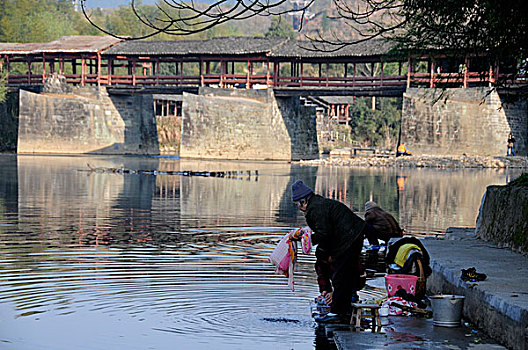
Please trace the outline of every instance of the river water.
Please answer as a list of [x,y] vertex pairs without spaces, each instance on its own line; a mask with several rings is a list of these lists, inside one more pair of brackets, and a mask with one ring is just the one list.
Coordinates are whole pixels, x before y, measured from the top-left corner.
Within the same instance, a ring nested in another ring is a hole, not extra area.
[[[503,184],[519,175],[519,171],[488,170],[369,169],[316,167],[276,162],[249,162],[205,161],[139,157],[63,156],[30,156],[2,155],[0,159],[0,348],[21,350],[128,349],[325,349],[329,346],[318,337],[309,309],[310,301],[317,294],[313,255],[301,256],[295,274],[296,292],[291,292],[284,277],[276,274],[266,259],[282,235],[305,223],[302,215],[290,201],[290,184],[301,178],[318,193],[341,200],[362,216],[365,201],[374,200],[397,218],[408,233],[419,235],[439,235],[449,226],[473,226],[482,195],[489,184]],[[164,172],[195,171],[223,171],[232,173],[223,178],[164,174]],[[115,174],[110,169],[149,170],[151,174]]]

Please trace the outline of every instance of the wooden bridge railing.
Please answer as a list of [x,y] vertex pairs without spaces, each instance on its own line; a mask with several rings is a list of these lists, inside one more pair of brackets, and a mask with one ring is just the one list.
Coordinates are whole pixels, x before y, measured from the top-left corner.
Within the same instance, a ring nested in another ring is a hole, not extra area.
[[371,87],[394,86],[405,86],[407,77],[405,76],[363,76],[341,77],[303,77],[279,76],[276,80],[274,86],[281,87]]
[[[315,77],[311,76],[272,76],[265,74],[250,75],[246,74],[213,74],[191,75],[109,75],[87,74],[64,74],[67,83],[78,85],[130,85],[134,86],[141,85],[204,86],[237,87],[251,88],[256,85],[274,87],[320,87],[353,88],[407,87],[424,86],[432,87],[451,86],[467,87],[472,86],[493,86],[497,78],[505,79],[512,84],[528,84],[528,75],[512,75],[502,74],[497,77],[490,72],[480,73],[476,72],[456,73],[416,73],[410,72],[406,75],[386,76]],[[7,83],[11,85],[42,84],[50,74],[8,74]]]

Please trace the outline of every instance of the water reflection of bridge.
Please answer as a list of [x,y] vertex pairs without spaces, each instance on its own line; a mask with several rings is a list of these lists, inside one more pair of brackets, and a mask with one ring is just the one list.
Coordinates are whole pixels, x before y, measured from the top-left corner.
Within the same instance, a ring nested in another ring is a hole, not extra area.
[[[0,191],[0,196],[7,197],[1,203],[18,202],[17,208],[12,207],[0,208],[0,213],[7,211],[12,212],[19,218],[21,231],[31,232],[44,247],[52,245],[111,245],[148,243],[159,244],[181,244],[198,236],[206,237],[222,235],[244,236],[245,229],[266,228],[274,227],[277,231],[277,222],[288,222],[290,226],[296,221],[297,209],[288,199],[286,211],[278,210],[289,195],[290,178],[282,175],[289,170],[289,163],[268,163],[205,161],[186,161],[151,158],[119,157],[69,157],[53,156],[46,157],[20,156],[12,159],[18,167],[1,167],[11,171],[9,176],[17,178],[16,184],[17,190]],[[93,168],[107,168],[146,169],[161,171],[199,170],[212,169],[220,171],[244,171],[240,176],[228,178],[196,177],[173,175],[144,175],[89,171],[88,163]],[[245,175],[245,170],[254,170],[258,168],[264,175],[258,177]],[[7,239],[19,239],[10,235]]]
[[[18,232],[27,232],[44,247],[59,245],[136,244],[146,242],[157,244],[182,244],[196,234],[206,239],[216,239],[222,236],[241,238],[248,229],[254,233],[262,229],[262,237],[271,233],[277,235],[291,227],[305,224],[302,215],[290,201],[290,184],[300,177],[318,193],[343,201],[361,216],[364,212],[364,202],[374,200],[395,216],[409,233],[442,233],[448,226],[473,226],[482,195],[487,185],[504,183],[510,174],[491,170],[463,170],[453,171],[420,169],[360,169],[298,166],[284,163],[161,160],[154,158],[112,157],[39,157],[19,156],[2,160],[2,168],[10,171],[2,178],[7,179],[0,189],[0,213],[5,218],[18,217]],[[174,175],[145,175],[80,172],[71,170],[84,168],[87,161],[94,167],[105,167],[168,170],[259,170],[258,182],[254,177],[222,178],[193,177]],[[397,179],[406,177],[405,186],[398,189]],[[20,239],[10,234],[5,234],[4,241]],[[0,227],[3,232],[9,228]]]
[[[434,87],[453,87],[492,86],[497,80],[516,73],[515,63],[501,63],[500,67],[494,62],[489,62],[484,52],[460,55],[452,54],[438,50],[420,54],[396,51],[389,43],[378,41],[371,41],[330,51],[313,51],[310,43],[281,38],[251,38],[243,37],[215,38],[206,40],[164,41],[123,41],[107,36],[69,36],[47,43],[0,43],[0,56],[4,61],[4,68],[8,73],[7,81],[10,85],[31,84],[42,84],[50,74],[57,73],[63,75],[68,83],[81,85],[134,86],[203,86],[255,88],[272,87],[282,94],[309,94],[313,95],[336,94],[346,89],[348,95],[400,95],[406,88],[419,86]],[[517,75],[512,82],[524,83]]]

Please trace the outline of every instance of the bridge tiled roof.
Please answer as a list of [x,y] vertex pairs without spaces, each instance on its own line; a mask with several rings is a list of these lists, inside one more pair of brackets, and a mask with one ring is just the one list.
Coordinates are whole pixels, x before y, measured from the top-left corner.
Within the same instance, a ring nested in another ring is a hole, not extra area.
[[358,57],[376,57],[388,54],[393,46],[385,41],[379,40],[371,40],[358,44],[345,46],[341,48],[332,45],[314,44],[309,41],[300,41],[283,38],[241,37],[232,37],[214,38],[207,40],[157,41],[135,40],[122,41],[111,36],[97,36],[79,35],[77,36],[65,36],[59,39],[45,43],[0,43],[0,54],[21,54],[64,53],[91,53],[100,52],[104,55],[145,56],[151,55],[158,56],[183,56],[216,55],[220,56],[253,55],[266,55],[272,58],[319,58]]
[[380,56],[388,54],[393,46],[389,43],[382,40],[372,40],[352,45],[348,45],[341,48],[337,46],[328,44],[313,43],[309,41],[299,41],[291,40],[270,53],[270,57],[283,58],[321,58],[344,57],[355,57]]
[[65,36],[51,42],[39,43],[0,43],[0,54],[29,54],[52,53],[94,53],[99,52],[112,46],[121,41],[111,36],[71,35],[73,36]]
[[104,51],[103,55],[171,55],[184,56],[207,55],[232,55],[265,54],[285,43],[288,39],[282,38],[242,37],[226,37],[206,40],[157,41],[124,41],[109,49]]

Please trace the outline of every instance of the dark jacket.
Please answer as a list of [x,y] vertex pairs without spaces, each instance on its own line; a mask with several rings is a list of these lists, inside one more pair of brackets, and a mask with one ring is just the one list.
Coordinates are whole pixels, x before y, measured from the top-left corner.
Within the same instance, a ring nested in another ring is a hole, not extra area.
[[314,195],[309,199],[305,215],[308,226],[312,229],[313,233],[311,238],[314,245],[321,244],[331,257],[337,258],[349,248],[358,239],[363,240],[362,233],[365,222],[343,203],[332,199],[325,198],[319,195]]
[[402,237],[403,233],[400,227],[394,217],[390,214],[378,207],[374,207],[365,212],[365,221],[374,227],[378,234],[378,238],[386,242],[391,238],[396,237]]

